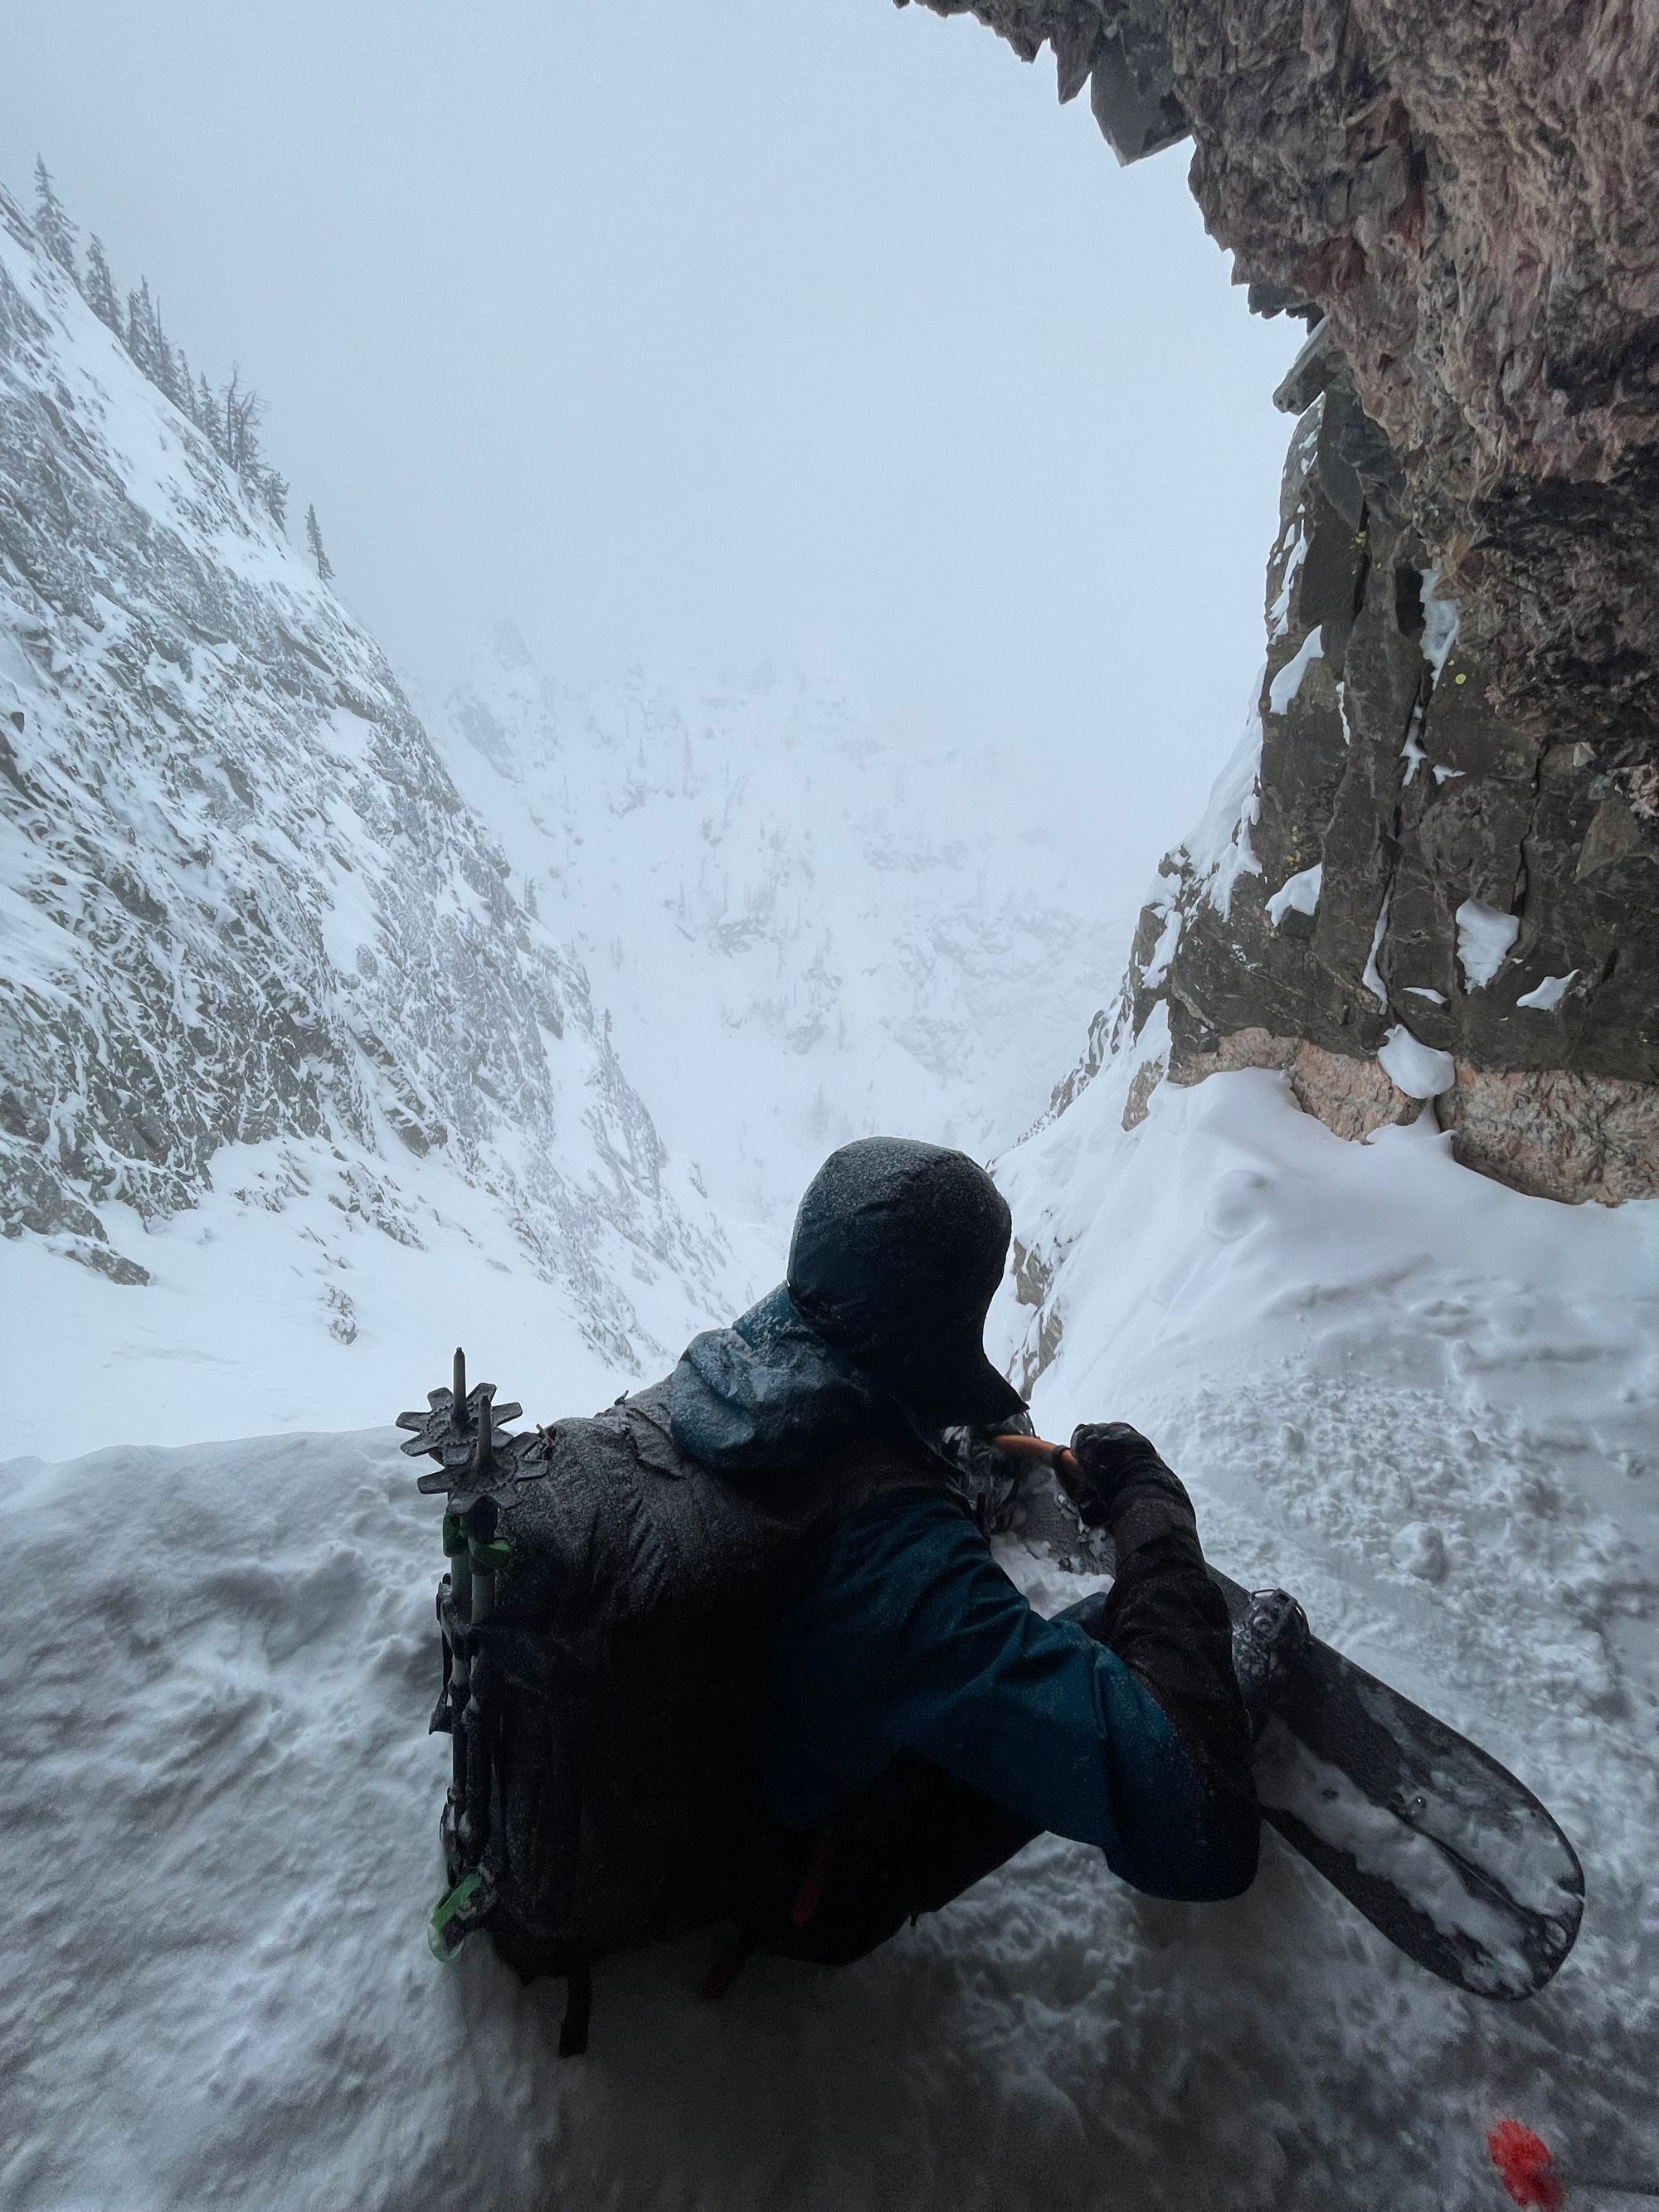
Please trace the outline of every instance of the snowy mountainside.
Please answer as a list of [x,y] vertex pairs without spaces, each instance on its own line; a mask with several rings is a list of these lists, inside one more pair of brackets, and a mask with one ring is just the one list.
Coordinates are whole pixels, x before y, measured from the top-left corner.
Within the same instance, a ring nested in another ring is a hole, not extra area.
[[515,629],[504,623],[447,702],[448,762],[460,787],[497,831],[532,909],[580,945],[626,1062],[641,1075],[672,1147],[692,1154],[727,1218],[753,1230],[757,1267],[775,1277],[795,1199],[827,1151],[854,1136],[880,1131],[923,1135],[988,1158],[1034,1121],[1099,1001],[1099,979],[1121,965],[1139,886],[1108,884],[1068,865],[1039,799],[1021,790],[1017,766],[965,749],[930,756],[892,741],[855,696],[830,683],[762,671],[745,683],[654,684],[641,675],[583,692],[558,684],[536,666]]
[[[1546,1798],[1584,1857],[1589,1903],[1577,1950],[1540,1996],[1510,2007],[1456,1993],[1396,1953],[1271,1833],[1250,1894],[1221,1906],[1171,1905],[1130,1893],[1085,1848],[1051,1837],[856,1966],[831,1972],[758,1956],[718,2007],[698,1996],[719,1932],[599,1964],[589,2056],[557,2061],[560,1984],[525,1987],[478,1942],[441,1968],[424,1947],[448,1747],[425,1731],[439,1665],[431,1611],[440,1516],[387,1430],[9,1465],[16,1694],[0,1758],[15,1867],[0,1947],[0,2197],[22,2212],[86,2205],[410,2208],[477,2201],[511,2212],[562,2203],[816,2212],[1053,2212],[1057,2205],[1216,2212],[1490,2212],[1504,2201],[1484,2142],[1502,2116],[1535,2126],[1576,2180],[1569,2212],[1624,2212],[1600,2181],[1652,2185],[1659,2166],[1650,2064],[1659,2014],[1654,1530],[1659,1208],[1570,1208],[1523,1197],[1455,1166],[1439,1133],[1407,1127],[1349,1146],[1297,1109],[1279,1075],[1254,1071],[1158,1091],[1139,1129],[1120,1127],[1124,1067],[1115,1064],[1000,1170],[1066,1324],[1035,1400],[1039,1427],[1124,1414],[1148,1428],[1191,1485],[1212,1556],[1246,1580],[1296,1589],[1319,1632],[1480,1741]],[[1012,1536],[1002,1556],[1046,1612],[1089,1585]]]
[[[1483,2136],[1513,2113],[1555,2147],[1585,2212],[1655,2186],[1659,1674],[1659,1204],[1553,1206],[1461,1170],[1426,1121],[1343,1144],[1261,1070],[1134,1091],[1156,1030],[1114,1058],[1099,1022],[1084,1079],[997,1162],[1024,1253],[992,1322],[1046,1432],[1121,1415],[1146,1426],[1188,1482],[1218,1563],[1299,1593],[1318,1632],[1478,1738],[1546,1798],[1583,1854],[1589,1899],[1578,1948],[1540,1997],[1510,2008],[1455,1994],[1401,1958],[1271,1836],[1251,1894],[1212,1908],[1136,1897],[1084,1848],[1051,1838],[859,1966],[834,1974],[757,1958],[720,2007],[698,1996],[717,1938],[600,1963],[590,2056],[557,2063],[558,1987],[520,1984],[477,1942],[445,1969],[425,1949],[447,1747],[431,1735],[440,1519],[383,1417],[436,1382],[453,1333],[536,1413],[599,1399],[601,1378],[761,1281],[800,1176],[838,1136],[877,1117],[991,1149],[1034,1118],[1094,1006],[1103,927],[1056,896],[1002,786],[897,768],[825,696],[757,685],[714,709],[634,686],[584,702],[509,669],[453,757],[471,811],[373,649],[32,252],[9,207],[0,225],[0,692],[7,969],[16,987],[0,1128],[33,1221],[4,1245],[8,1424],[53,1456],[9,1462],[9,1724],[0,1745],[9,1910],[0,1930],[0,2202],[20,2211],[470,2204],[1003,2212],[1121,2205],[1138,2212],[1477,2212],[1502,2202]],[[315,1422],[319,1402],[376,1429],[76,1454],[78,1433],[196,1438]],[[753,1245],[726,1265],[683,1154],[709,1146],[709,1189],[750,1205]],[[1002,1555],[1047,1612],[1086,1584],[1012,1535]],[[660,1145],[619,1063],[670,1084]]]
[[504,856],[460,797],[380,653],[179,411],[141,375],[7,200],[0,200],[0,917],[4,945],[0,1124],[14,1386],[44,1370],[69,1334],[93,1397],[112,1367],[134,1402],[106,1419],[77,1400],[82,1436],[222,1434],[285,1419],[275,1364],[312,1365],[346,1420],[406,1395],[379,1356],[440,1351],[496,1287],[487,1334],[559,1341],[586,1394],[661,1362],[702,1317],[729,1304],[725,1245],[709,1209],[667,1155],[609,1039],[580,962],[513,896]]

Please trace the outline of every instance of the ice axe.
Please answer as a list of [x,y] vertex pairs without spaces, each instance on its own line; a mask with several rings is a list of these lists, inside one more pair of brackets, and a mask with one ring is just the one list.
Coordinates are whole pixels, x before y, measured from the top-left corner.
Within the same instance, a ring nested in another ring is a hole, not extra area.
[[[1233,1620],[1235,1667],[1255,1735],[1260,1736],[1271,1699],[1308,1645],[1310,1632],[1303,1607],[1286,1592],[1275,1589],[1245,1592],[1212,1569],[1208,1571],[1227,1601]],[[1048,1468],[1086,1528],[1099,1528],[1105,1518],[1098,1499],[1073,1450],[1037,1437],[1012,1432],[993,1437],[992,1444],[1020,1466]]]
[[1012,1460],[1030,1466],[1048,1466],[1073,1504],[1082,1510],[1088,1494],[1081,1468],[1070,1449],[1034,1436],[1017,1432],[991,1437],[991,1444]]

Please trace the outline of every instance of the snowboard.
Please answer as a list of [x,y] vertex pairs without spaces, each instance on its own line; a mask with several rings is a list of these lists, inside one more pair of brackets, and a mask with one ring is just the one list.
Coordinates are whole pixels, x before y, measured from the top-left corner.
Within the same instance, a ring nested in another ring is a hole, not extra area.
[[[1481,1747],[1314,1636],[1272,1691],[1256,1752],[1255,1777],[1264,1819],[1401,1951],[1457,1988],[1489,1998],[1516,2002],[1542,1989],[1571,1951],[1583,1915],[1583,1869],[1567,1837],[1536,1796]],[[1103,1571],[1110,1559],[1109,1540],[1082,1528],[1050,1470],[1020,1486],[1012,1519],[1022,1539],[1079,1570]],[[1210,1571],[1237,1627],[1252,1594],[1212,1566]]]

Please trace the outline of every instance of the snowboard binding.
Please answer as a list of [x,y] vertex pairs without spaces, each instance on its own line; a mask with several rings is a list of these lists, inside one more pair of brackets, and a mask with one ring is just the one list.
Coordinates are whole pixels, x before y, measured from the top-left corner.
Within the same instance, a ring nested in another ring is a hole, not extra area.
[[1259,1739],[1280,1690],[1308,1649],[1311,1633],[1301,1603],[1281,1589],[1267,1589],[1251,1592],[1242,1616],[1234,1622],[1232,1642],[1233,1664],[1254,1740]]

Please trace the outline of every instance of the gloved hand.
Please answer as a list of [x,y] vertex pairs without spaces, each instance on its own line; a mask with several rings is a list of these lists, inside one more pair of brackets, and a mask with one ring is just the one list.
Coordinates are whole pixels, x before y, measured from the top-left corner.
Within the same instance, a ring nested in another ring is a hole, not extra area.
[[1081,1425],[1073,1432],[1070,1451],[1078,1466],[1077,1503],[1086,1522],[1109,1528],[1120,1565],[1130,1553],[1163,1535],[1180,1530],[1196,1540],[1196,1520],[1189,1496],[1149,1440],[1129,1425],[1121,1422]]

